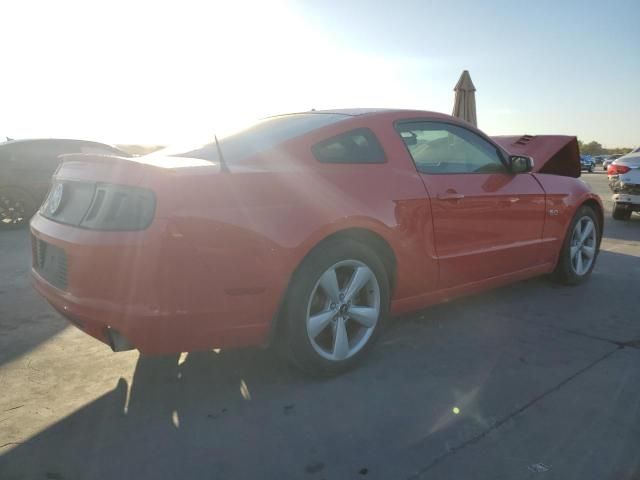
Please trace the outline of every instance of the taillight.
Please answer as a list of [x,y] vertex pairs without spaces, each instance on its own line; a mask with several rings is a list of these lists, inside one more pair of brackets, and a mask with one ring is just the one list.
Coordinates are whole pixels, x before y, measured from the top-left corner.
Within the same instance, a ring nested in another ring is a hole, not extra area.
[[81,227],[94,230],[118,230],[122,231],[133,230],[141,230],[147,228],[153,219],[155,208],[155,195],[150,191],[143,188],[103,183],[98,183],[93,200],[80,224]]
[[62,182],[55,180],[49,194],[40,210],[41,215],[57,222],[93,230],[113,230],[120,231],[141,230],[147,228],[153,220],[156,202],[154,192],[138,187],[101,183],[96,184],[87,182],[67,181]]
[[624,174],[630,171],[630,167],[622,165],[609,164],[607,171],[607,175],[617,175]]

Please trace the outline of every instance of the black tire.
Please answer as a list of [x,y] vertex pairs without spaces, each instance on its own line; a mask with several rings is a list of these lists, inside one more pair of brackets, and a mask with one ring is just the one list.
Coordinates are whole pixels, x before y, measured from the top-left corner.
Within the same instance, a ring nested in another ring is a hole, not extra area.
[[631,209],[619,206],[616,202],[614,205],[612,212],[612,217],[617,220],[629,220],[631,216],[632,212],[632,210]]
[[[591,207],[584,205],[578,209],[569,225],[556,267],[553,273],[553,278],[560,283],[567,285],[577,285],[583,283],[590,277],[597,260],[601,239],[601,227],[598,216],[595,211]],[[571,263],[571,257],[570,252],[572,235],[577,222],[585,216],[590,217],[595,226],[596,243],[594,257],[590,267],[584,274],[578,276]]]
[[22,189],[14,187],[0,187],[0,229],[8,229],[19,228],[27,225],[37,209],[37,205],[32,196],[26,191]]
[[[365,244],[349,239],[337,239],[328,241],[311,252],[305,259],[292,278],[281,314],[284,328],[280,332],[281,338],[275,339],[280,345],[280,351],[286,354],[288,360],[295,366],[305,372],[315,376],[329,376],[338,374],[355,366],[368,354],[383,330],[388,315],[390,299],[390,291],[388,275],[383,264],[376,253]],[[313,346],[307,332],[307,315],[312,295],[321,276],[334,265],[349,260],[361,262],[372,271],[377,281],[380,297],[378,319],[368,340],[355,354],[343,360],[329,360],[320,355]]]

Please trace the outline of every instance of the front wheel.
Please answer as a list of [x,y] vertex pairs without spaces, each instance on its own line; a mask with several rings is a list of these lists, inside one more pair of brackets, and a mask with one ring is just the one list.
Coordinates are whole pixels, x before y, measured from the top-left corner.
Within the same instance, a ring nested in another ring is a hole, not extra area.
[[285,303],[284,312],[286,349],[290,359],[299,368],[315,375],[333,375],[349,369],[365,356],[372,347],[380,333],[389,308],[389,283],[386,270],[375,252],[365,245],[348,239],[331,241],[313,251],[305,260],[294,276]]
[[633,211],[629,208],[622,206],[621,207],[618,203],[614,203],[614,205],[612,213],[612,217],[617,220],[629,220],[631,216],[632,212]]
[[570,285],[580,284],[588,279],[592,272],[598,254],[600,242],[600,231],[598,218],[592,207],[582,206],[578,210],[571,223],[560,254],[554,275],[560,282]]

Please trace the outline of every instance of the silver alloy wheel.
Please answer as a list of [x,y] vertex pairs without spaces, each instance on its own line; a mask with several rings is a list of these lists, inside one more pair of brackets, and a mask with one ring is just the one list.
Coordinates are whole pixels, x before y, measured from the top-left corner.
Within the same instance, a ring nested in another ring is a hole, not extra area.
[[308,337],[313,348],[325,359],[333,361],[342,361],[354,355],[364,347],[372,336],[380,316],[380,288],[374,272],[363,262],[356,260],[346,260],[337,263],[324,272],[315,284],[308,302],[306,324]]
[[586,274],[592,266],[595,256],[597,244],[597,235],[595,223],[591,217],[587,216],[583,216],[576,223],[572,234],[570,246],[570,263],[573,270],[579,277]]

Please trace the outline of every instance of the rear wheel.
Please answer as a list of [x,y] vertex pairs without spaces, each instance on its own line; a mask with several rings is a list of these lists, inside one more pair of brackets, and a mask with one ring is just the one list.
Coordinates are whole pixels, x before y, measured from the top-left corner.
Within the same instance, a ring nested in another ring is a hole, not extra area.
[[294,277],[286,299],[284,311],[286,350],[291,361],[302,370],[317,375],[333,375],[351,368],[369,352],[380,333],[389,308],[389,282],[384,266],[374,251],[365,245],[351,240],[336,240],[328,243],[312,252],[305,260]]
[[598,253],[600,241],[600,230],[597,216],[593,209],[587,206],[582,206],[578,210],[571,223],[561,251],[554,275],[560,282],[571,285],[579,284],[587,280],[592,273]]
[[622,206],[615,202],[612,213],[612,217],[617,220],[629,220],[632,214],[632,210],[626,206]]
[[35,203],[29,193],[21,189],[10,187],[0,188],[0,229],[17,228],[27,224],[29,220],[36,210]]

